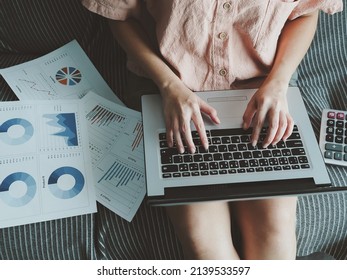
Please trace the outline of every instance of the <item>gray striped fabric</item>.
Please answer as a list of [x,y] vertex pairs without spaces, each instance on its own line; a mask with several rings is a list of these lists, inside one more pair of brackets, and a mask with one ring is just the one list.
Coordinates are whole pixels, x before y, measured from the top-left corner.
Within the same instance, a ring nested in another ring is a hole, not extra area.
[[[313,43],[309,51],[298,69],[299,79],[298,85],[301,91],[312,122],[312,124],[318,139],[320,125],[321,114],[322,108],[331,108],[343,110],[347,110],[347,13],[346,8],[347,4],[345,0],[345,10],[341,13],[331,16],[321,13],[318,29]],[[306,255],[315,251],[323,251],[332,255],[338,259],[347,259],[347,193],[337,193],[329,195],[318,195],[303,197],[299,200],[298,211],[298,224],[297,228],[298,238],[298,255]],[[347,186],[347,168],[333,166],[329,166],[328,170],[332,180],[336,186]]]
[[[4,229],[0,229],[0,259],[179,259],[183,257],[182,251],[171,224],[163,208],[149,208],[144,201],[133,221],[130,224],[98,203],[98,213]],[[48,52],[76,38],[112,89],[121,96],[123,92],[126,77],[124,53],[112,39],[104,19],[85,11],[78,0],[28,0],[24,1],[0,0],[0,68],[29,60]],[[326,107],[346,109],[347,87],[346,22],[346,12],[333,16],[321,15],[319,27],[314,43],[299,69],[299,86],[303,94],[316,134],[318,136],[321,110]],[[298,255],[307,255],[316,251],[323,251],[332,255],[338,259],[347,259],[347,194],[337,193],[326,195],[315,195],[300,197],[298,202],[297,219]],[[347,168],[329,167],[331,178],[341,186],[346,185]],[[0,101],[17,99],[1,77],[0,80]]]

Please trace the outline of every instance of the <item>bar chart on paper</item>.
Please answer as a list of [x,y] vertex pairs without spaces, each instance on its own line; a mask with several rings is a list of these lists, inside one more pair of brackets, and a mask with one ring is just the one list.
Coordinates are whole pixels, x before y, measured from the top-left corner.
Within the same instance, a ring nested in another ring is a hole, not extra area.
[[91,141],[90,142],[90,151],[92,155],[92,163],[95,164],[107,153],[108,153],[117,142],[123,132],[125,128],[126,123],[126,119],[124,115],[118,112],[114,112],[104,106],[97,104],[92,103],[94,100],[90,102],[91,107],[88,106],[86,117],[89,125],[89,132]]
[[114,103],[111,103],[95,94],[90,92],[83,98],[89,134],[89,146],[92,157],[92,161],[97,192],[97,200],[104,205],[125,219],[131,221],[142,201],[145,194],[144,162],[143,141],[142,122],[140,113]]

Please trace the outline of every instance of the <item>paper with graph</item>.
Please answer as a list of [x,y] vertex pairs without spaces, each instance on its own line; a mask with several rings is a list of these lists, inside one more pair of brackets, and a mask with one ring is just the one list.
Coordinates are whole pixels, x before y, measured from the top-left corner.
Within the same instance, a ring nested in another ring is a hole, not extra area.
[[0,103],[0,228],[73,216],[96,212],[96,204],[88,142],[88,136],[81,100],[73,100],[63,101],[57,100],[53,101],[24,101],[4,102]]
[[20,100],[45,100],[68,99],[75,99],[82,98],[89,90],[93,90],[102,96],[114,102],[121,104],[122,103],[107,84],[79,45],[75,40],[48,54],[36,59],[4,69],[0,69],[0,73]]
[[82,100],[85,110],[89,135],[89,144],[92,160],[96,190],[96,197],[99,202],[128,221],[131,221],[143,200],[146,190],[145,183],[142,119],[140,113],[120,105],[111,102],[90,91]]

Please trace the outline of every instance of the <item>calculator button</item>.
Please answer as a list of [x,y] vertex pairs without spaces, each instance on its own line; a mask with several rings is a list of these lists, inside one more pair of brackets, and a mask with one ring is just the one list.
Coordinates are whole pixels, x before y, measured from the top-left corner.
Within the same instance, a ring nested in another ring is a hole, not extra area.
[[335,142],[338,143],[342,144],[343,142],[343,137],[341,136],[336,136],[335,138]]
[[326,132],[328,134],[334,134],[334,128],[332,127],[327,127]]
[[334,154],[330,151],[325,151],[324,156],[324,157],[328,159],[332,159],[332,154]]
[[342,160],[342,153],[337,152],[335,153],[334,154],[334,159],[337,160]]
[[342,136],[343,134],[343,129],[341,128],[337,128],[335,132],[336,134],[337,135]]
[[333,119],[335,118],[335,112],[328,112],[327,117]]
[[344,120],[345,118],[345,117],[344,113],[337,113],[336,116],[336,118],[340,120]]
[[336,123],[336,127],[339,128],[343,128],[344,124],[344,122],[342,121],[337,121]]
[[326,142],[334,142],[334,140],[333,135],[329,134],[325,136],[327,137],[325,138]]
[[325,149],[331,151],[343,152],[342,151],[342,147],[343,149],[342,145],[336,144],[326,143],[325,145]]
[[328,119],[327,122],[327,126],[329,126],[330,127],[335,125],[335,121],[330,119]]

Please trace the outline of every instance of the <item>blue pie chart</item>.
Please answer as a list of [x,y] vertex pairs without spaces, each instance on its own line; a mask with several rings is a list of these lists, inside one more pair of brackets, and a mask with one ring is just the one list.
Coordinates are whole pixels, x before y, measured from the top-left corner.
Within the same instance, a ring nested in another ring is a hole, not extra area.
[[[0,140],[5,143],[11,145],[20,145],[26,142],[33,136],[34,130],[32,124],[28,121],[24,119],[20,118],[14,118],[6,121],[0,126]],[[8,131],[13,125],[18,125],[23,127],[24,128],[24,132],[21,136],[13,138],[9,135]]]
[[[82,190],[84,186],[85,182],[83,174],[77,169],[73,167],[62,167],[57,169],[50,175],[50,176],[48,180],[48,185],[51,192],[55,197],[62,199],[69,199],[74,197],[79,194]],[[66,190],[60,188],[58,182],[59,178],[64,175],[68,175],[72,176],[75,180],[75,184],[70,189]]]
[[[14,207],[20,207],[25,205],[29,203],[34,197],[36,193],[36,183],[33,177],[30,175],[26,173],[22,172],[17,172],[9,175],[3,180],[0,186],[0,191],[2,199],[7,205]],[[25,183],[27,188],[26,193],[21,197],[15,197],[11,196],[9,191],[12,184],[17,181],[21,181]]]

